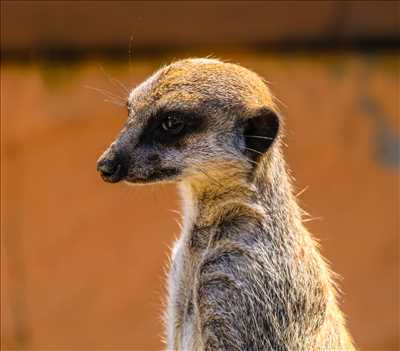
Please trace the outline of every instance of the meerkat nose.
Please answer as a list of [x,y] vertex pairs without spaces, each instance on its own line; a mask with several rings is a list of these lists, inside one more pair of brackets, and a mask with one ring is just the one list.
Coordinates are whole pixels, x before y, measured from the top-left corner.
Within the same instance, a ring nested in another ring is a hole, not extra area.
[[124,177],[122,164],[118,158],[114,156],[114,157],[101,157],[97,163],[97,170],[100,174],[103,180],[107,182],[114,183],[118,182],[119,181]]

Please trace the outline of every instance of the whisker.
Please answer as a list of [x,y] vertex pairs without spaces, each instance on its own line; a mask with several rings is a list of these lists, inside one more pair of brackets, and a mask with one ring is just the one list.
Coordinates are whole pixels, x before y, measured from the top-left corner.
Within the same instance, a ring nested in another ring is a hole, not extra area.
[[322,221],[323,219],[323,217],[311,217],[313,218],[303,219],[302,222],[305,223],[318,220],[318,221]]
[[169,211],[180,216],[182,215],[180,211],[171,209],[167,210]]
[[217,180],[212,177],[206,172],[204,170],[197,166],[196,169],[202,173],[206,176],[213,181],[222,188],[223,186],[222,184],[217,181]]
[[111,96],[114,97],[119,98],[119,97],[104,89],[93,87],[94,86],[85,85],[84,87],[88,89],[90,89],[100,93],[103,95],[107,96]]
[[274,140],[274,138],[262,136],[252,135],[244,135],[244,137],[256,138],[268,140]]
[[128,87],[123,83],[119,80],[115,78],[111,78],[111,82],[113,82],[122,88],[122,89],[125,93],[129,95],[130,92]]
[[[274,138],[270,137],[255,135],[253,135],[243,134],[244,137],[256,138],[260,139],[269,140],[274,140]],[[233,135],[237,135],[236,133],[228,132],[222,132],[218,134],[223,135],[227,135],[225,134]]]
[[295,195],[297,197],[301,196],[302,194],[308,190],[309,186],[308,185],[306,186]]
[[274,96],[273,97],[273,101],[276,106],[277,104],[275,103],[277,103],[283,106],[283,108],[287,109],[287,105],[281,100],[278,97]]
[[258,163],[254,161],[247,158],[246,161],[252,164],[257,165],[258,165]]
[[247,162],[251,163],[255,165],[258,165],[258,163],[252,160],[247,157],[244,158],[244,159],[240,157],[233,152],[229,150],[226,150],[229,154],[233,156],[235,160],[241,161],[245,160]]
[[118,100],[123,103],[125,103],[125,99],[122,98],[104,89],[94,87],[86,85],[85,88],[93,90],[99,93],[108,98],[112,98],[113,99]]
[[251,148],[247,147],[244,148],[250,151],[254,152],[260,155],[263,155],[263,153]]
[[[233,152],[230,150],[225,149],[225,151],[229,152],[232,156],[239,161],[243,161],[243,158],[237,155]],[[252,160],[247,157],[244,160],[252,164],[257,165],[258,165],[258,163]],[[230,132],[222,132],[218,134],[220,135],[229,134],[229,135],[233,135],[235,136],[237,134]],[[248,148],[251,151],[257,152],[258,151]],[[243,135],[246,136],[248,135]],[[255,137],[257,137],[256,135]]]
[[135,35],[131,34],[129,44],[128,54],[129,58],[129,72],[132,73],[132,62],[133,46],[133,40],[134,36]]
[[123,89],[125,93],[129,94],[129,90],[122,82],[117,79],[110,76],[105,70],[103,66],[99,64],[99,67],[103,74],[106,76],[110,83],[114,85],[114,86],[118,86]]

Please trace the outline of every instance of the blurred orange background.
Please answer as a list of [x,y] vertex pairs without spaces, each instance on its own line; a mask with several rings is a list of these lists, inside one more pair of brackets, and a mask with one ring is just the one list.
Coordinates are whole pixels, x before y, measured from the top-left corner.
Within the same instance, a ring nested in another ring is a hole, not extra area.
[[399,350],[399,198],[400,136],[399,3],[390,1],[263,2],[21,2],[1,1],[1,350],[158,350],[163,348],[161,318],[164,296],[164,272],[168,263],[169,248],[179,233],[179,197],[173,184],[138,187],[104,184],[96,172],[96,160],[120,129],[126,117],[125,108],[104,102],[105,97],[88,87],[105,89],[125,100],[126,94],[116,79],[132,88],[160,66],[178,58],[210,55],[246,66],[264,77],[282,103],[281,108],[286,118],[286,155],[293,174],[301,205],[314,218],[306,225],[321,243],[323,253],[340,277],[341,303],[356,344],[360,350]]

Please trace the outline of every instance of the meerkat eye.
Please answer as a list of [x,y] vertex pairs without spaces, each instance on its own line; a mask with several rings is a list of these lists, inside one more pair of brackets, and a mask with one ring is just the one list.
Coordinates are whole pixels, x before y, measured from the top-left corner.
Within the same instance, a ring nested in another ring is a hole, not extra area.
[[161,126],[164,131],[172,134],[176,134],[180,133],[183,129],[185,125],[183,120],[179,116],[173,115],[169,115],[162,121]]

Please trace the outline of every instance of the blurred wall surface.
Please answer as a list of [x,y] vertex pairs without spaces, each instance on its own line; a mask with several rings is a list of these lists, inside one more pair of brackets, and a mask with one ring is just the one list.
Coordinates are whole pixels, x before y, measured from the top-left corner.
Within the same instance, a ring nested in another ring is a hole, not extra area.
[[[281,102],[287,130],[285,153],[294,177],[300,203],[312,216],[307,226],[320,242],[322,252],[340,276],[341,304],[356,344],[360,350],[399,351],[399,252],[400,82],[398,40],[398,3],[393,1],[305,2],[97,2],[51,2],[1,1],[1,342],[2,350],[158,350],[163,348],[162,314],[164,298],[164,272],[168,264],[169,249],[179,232],[179,197],[173,184],[138,187],[104,184],[96,173],[96,160],[120,129],[126,117],[125,107],[105,102],[100,90],[108,90],[124,103],[127,93],[123,85],[130,89],[162,65],[177,58],[212,55],[244,65],[264,76]],[[129,64],[129,38],[134,33],[133,58]]]
[[1,41],[3,50],[10,51],[45,49],[50,50],[70,48],[84,50],[96,48],[103,49],[123,48],[125,53],[132,36],[134,48],[179,48],[198,45],[251,45],[288,43],[312,41],[326,44],[374,40],[376,42],[397,39],[399,32],[399,5],[397,1],[335,1],[330,1],[126,1],[79,1],[79,4],[74,1],[2,1]]

